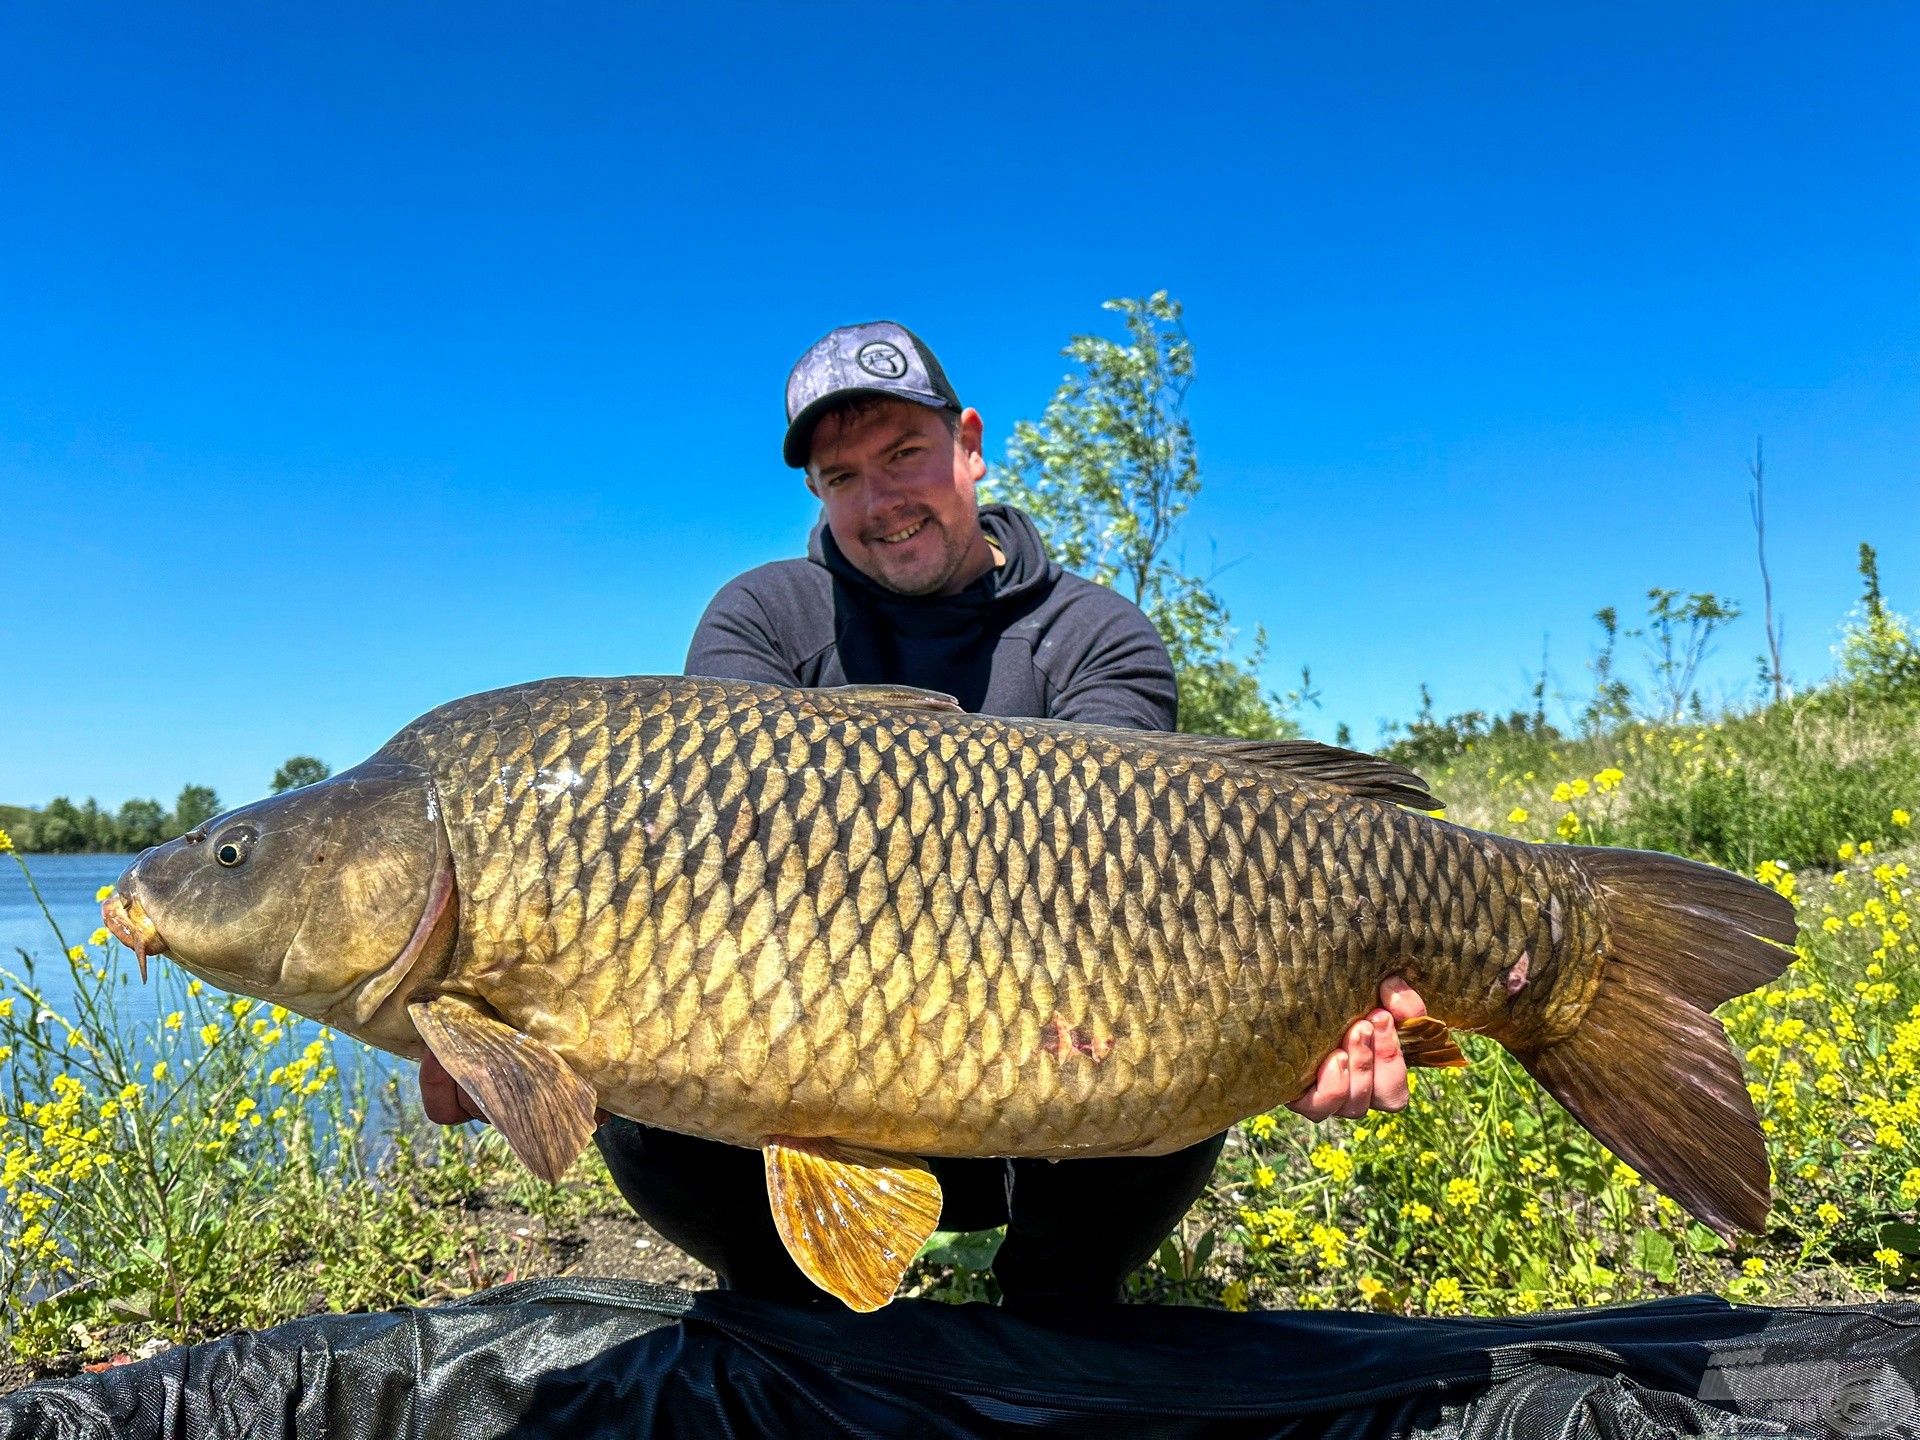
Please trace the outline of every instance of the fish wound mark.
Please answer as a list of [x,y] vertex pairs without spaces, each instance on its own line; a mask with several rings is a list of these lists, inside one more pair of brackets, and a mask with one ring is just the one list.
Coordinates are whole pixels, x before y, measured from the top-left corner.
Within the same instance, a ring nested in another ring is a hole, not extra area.
[[1070,1053],[1076,1053],[1087,1057],[1097,1063],[1104,1061],[1114,1048],[1115,1037],[1085,1025],[1077,1025],[1056,1016],[1041,1027],[1039,1041],[1041,1050],[1061,1060]]
[[1528,983],[1530,964],[1530,952],[1523,951],[1518,960],[1504,974],[1506,992],[1510,998],[1516,996]]

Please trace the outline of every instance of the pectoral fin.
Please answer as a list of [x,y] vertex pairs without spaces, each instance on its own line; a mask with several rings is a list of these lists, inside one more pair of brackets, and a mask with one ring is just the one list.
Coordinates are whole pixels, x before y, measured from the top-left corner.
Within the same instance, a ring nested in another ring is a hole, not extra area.
[[550,1046],[509,1026],[475,1000],[464,996],[443,995],[410,1004],[408,1010],[419,1034],[453,1079],[473,1098],[523,1162],[540,1178],[556,1183],[591,1139],[595,1126],[596,1094]]
[[792,1258],[808,1277],[856,1311],[869,1312],[887,1304],[916,1253],[936,1228],[942,1205],[941,1189],[935,1176],[918,1159],[860,1148],[827,1139],[771,1136],[765,1147],[767,1184],[776,1226]]
[[1405,1063],[1410,1067],[1462,1068],[1469,1064],[1468,1059],[1452,1039],[1449,1027],[1430,1016],[1421,1016],[1397,1024],[1397,1033]]

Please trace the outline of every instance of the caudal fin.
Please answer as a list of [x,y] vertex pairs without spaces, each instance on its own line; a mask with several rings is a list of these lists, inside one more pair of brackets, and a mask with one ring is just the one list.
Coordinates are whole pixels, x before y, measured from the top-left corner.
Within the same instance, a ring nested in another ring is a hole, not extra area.
[[1772,890],[1715,867],[1656,853],[1581,847],[1567,853],[1592,884],[1604,922],[1605,950],[1598,988],[1577,1032],[1562,1042],[1517,1058],[1592,1134],[1722,1236],[1764,1230],[1770,1203],[1768,1159],[1739,1061],[1711,1008],[1773,979],[1792,962],[1796,926],[1792,904]]

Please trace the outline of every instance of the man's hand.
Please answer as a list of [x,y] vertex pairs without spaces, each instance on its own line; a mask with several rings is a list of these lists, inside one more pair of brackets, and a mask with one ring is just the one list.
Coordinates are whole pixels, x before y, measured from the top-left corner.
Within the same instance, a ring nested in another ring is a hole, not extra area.
[[[432,1052],[428,1050],[422,1058],[419,1081],[423,1107],[428,1118],[441,1125],[456,1125],[472,1120],[489,1123],[485,1115],[464,1089],[457,1084]],[[595,1108],[595,1126],[610,1118],[607,1110]]]
[[419,1081],[423,1107],[429,1119],[441,1125],[456,1125],[471,1120],[485,1121],[486,1117],[470,1097],[452,1078],[432,1052],[428,1051],[421,1060]]
[[1316,1123],[1334,1115],[1356,1119],[1371,1110],[1400,1111],[1408,1104],[1407,1068],[1398,1039],[1396,1025],[1426,1015],[1424,1003],[1409,985],[1398,977],[1387,977],[1379,988],[1382,1007],[1350,1028],[1343,1045],[1323,1062],[1315,1085],[1287,1107]]

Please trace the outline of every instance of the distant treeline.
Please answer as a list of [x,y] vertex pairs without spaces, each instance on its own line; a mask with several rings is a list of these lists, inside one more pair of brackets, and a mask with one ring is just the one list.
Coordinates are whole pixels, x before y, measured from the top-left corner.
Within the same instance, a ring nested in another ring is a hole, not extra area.
[[[170,810],[155,799],[131,799],[114,812],[102,808],[92,797],[77,805],[66,796],[57,797],[41,809],[0,804],[0,826],[20,850],[43,853],[127,853],[139,851],[190,831],[222,811],[220,800],[212,787],[191,784],[184,787]],[[275,772],[271,788],[276,793],[327,778],[331,771],[325,763],[311,756],[294,756]]]

